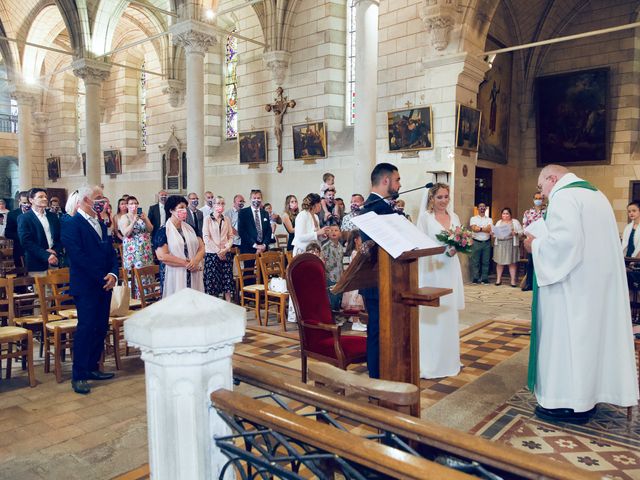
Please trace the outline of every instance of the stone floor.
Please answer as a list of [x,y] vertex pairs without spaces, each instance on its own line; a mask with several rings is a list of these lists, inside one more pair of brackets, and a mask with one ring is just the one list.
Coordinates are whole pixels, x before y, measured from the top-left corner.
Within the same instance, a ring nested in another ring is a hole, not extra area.
[[[36,370],[38,385],[29,389],[25,374],[14,366],[12,379],[0,382],[0,479],[43,480],[108,479],[134,469],[148,462],[146,431],[144,368],[139,358],[131,357],[124,360],[122,370],[118,371],[115,379],[103,382],[95,382],[91,395],[81,396],[72,392],[69,384],[70,366],[65,366],[65,381],[57,385],[53,374],[44,374],[41,361],[37,361]],[[473,421],[493,410],[516,392],[522,385],[522,364],[527,365],[521,352],[471,384],[459,390],[425,411],[424,417],[465,430],[471,427]],[[461,315],[461,329],[489,319],[512,320],[519,319],[524,320],[529,317],[530,294],[508,286],[489,286],[467,285],[466,290],[466,309]],[[113,360],[107,359],[105,370],[114,370]]]

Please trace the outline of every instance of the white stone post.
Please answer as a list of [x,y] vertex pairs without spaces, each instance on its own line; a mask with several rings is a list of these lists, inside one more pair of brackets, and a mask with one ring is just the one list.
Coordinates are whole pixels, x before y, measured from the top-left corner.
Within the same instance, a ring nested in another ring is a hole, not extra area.
[[356,115],[354,131],[354,156],[355,162],[353,170],[354,174],[353,191],[362,193],[366,197],[371,187],[368,175],[376,164],[376,124],[377,102],[378,52],[378,22],[379,0],[356,0],[356,39],[355,76],[356,93],[355,102]]
[[211,406],[210,393],[221,388],[232,389],[232,356],[235,344],[243,339],[246,323],[246,312],[243,308],[191,289],[185,289],[138,312],[124,324],[125,336],[128,343],[141,349],[145,366],[150,470],[153,480],[200,480],[217,478],[227,459],[215,445],[212,437],[231,433]]
[[101,171],[103,159],[103,155],[101,145],[100,133],[101,116],[100,109],[102,96],[101,91],[102,83],[108,78],[110,71],[110,65],[100,61],[82,58],[73,62],[73,73],[84,81],[85,89],[86,154],[86,175],[87,183],[91,185],[101,185]]
[[200,194],[205,190],[204,185],[204,57],[209,47],[214,46],[217,42],[213,29],[205,23],[194,20],[184,20],[170,27],[170,31],[173,35],[173,43],[184,47],[186,54],[186,107],[187,117],[186,122],[187,144],[187,188],[189,192],[196,192]]
[[32,158],[32,110],[36,103],[37,95],[37,89],[26,85],[12,86],[11,95],[18,103],[18,161],[19,183],[19,191],[25,191],[33,187],[32,180],[33,165]]

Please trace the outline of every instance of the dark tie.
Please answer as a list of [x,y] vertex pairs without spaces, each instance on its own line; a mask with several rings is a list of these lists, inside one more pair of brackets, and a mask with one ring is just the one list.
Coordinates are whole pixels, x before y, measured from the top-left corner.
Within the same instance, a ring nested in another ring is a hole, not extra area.
[[634,238],[636,231],[633,227],[632,229],[629,238],[627,246],[626,256],[628,257],[632,257],[635,249],[634,240]]
[[263,235],[260,216],[258,210],[254,210],[254,220],[256,225],[257,235],[257,243],[261,243],[262,241]]
[[197,217],[196,212],[192,212],[194,224],[194,229],[197,233],[198,231],[198,221]]

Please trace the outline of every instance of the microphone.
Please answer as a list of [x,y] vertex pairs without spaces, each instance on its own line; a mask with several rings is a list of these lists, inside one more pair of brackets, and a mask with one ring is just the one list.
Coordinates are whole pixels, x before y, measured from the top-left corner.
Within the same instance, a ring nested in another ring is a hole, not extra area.
[[394,194],[379,198],[369,202],[365,202],[360,210],[361,210],[377,203],[384,200],[397,198],[401,195],[404,194],[423,189],[423,188],[428,189],[432,188],[435,184],[433,182],[429,182],[422,186],[418,187],[408,190]]

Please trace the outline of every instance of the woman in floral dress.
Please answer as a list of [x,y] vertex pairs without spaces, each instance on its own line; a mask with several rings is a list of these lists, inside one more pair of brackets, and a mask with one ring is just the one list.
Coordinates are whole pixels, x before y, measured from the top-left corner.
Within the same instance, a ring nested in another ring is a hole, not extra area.
[[[138,199],[130,195],[127,202],[128,213],[120,218],[118,226],[123,238],[123,267],[130,272],[134,268],[139,268],[151,265],[153,264],[153,256],[151,240],[151,234],[153,227],[150,221],[143,211],[139,207]],[[134,283],[135,298],[139,298],[139,292],[137,292]]]

